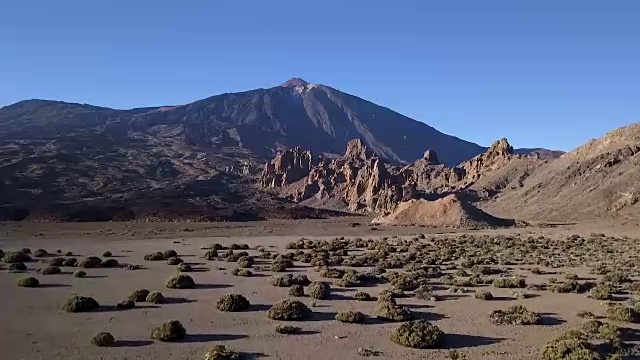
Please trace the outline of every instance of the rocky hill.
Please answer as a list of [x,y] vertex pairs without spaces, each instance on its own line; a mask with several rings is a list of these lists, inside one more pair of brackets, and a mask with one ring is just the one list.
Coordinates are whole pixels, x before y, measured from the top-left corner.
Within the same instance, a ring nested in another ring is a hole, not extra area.
[[554,221],[568,221],[599,218],[624,218],[636,221],[640,212],[640,183],[637,178],[640,173],[640,123],[617,129],[570,152],[536,169],[517,187],[509,189],[482,206],[490,212],[507,216],[513,214],[530,219]]

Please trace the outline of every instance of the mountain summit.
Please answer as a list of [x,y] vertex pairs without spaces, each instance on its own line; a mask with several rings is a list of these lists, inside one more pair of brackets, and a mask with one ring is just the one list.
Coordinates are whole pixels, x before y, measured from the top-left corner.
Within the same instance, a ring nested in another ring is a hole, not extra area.
[[282,87],[295,87],[300,86],[307,85],[310,84],[306,81],[300,78],[296,77],[294,77],[281,84]]

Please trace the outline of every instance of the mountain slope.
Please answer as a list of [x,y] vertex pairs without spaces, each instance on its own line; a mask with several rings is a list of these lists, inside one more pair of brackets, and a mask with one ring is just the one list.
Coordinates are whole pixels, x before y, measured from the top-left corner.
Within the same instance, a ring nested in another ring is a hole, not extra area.
[[609,217],[636,219],[640,213],[640,183],[637,178],[640,173],[640,123],[610,131],[600,139],[596,139],[536,169],[523,183],[521,187],[507,189],[493,201],[483,205],[483,208],[496,215],[509,216],[517,215],[525,219],[557,221],[568,221]]

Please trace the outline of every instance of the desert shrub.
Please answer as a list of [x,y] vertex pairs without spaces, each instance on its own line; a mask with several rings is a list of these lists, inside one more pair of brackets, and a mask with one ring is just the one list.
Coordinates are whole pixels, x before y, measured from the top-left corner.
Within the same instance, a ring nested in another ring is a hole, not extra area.
[[595,287],[591,289],[589,293],[589,297],[598,300],[609,300],[613,297],[612,296],[613,289],[610,284],[606,283],[600,283]]
[[606,309],[606,316],[611,320],[622,322],[628,322],[630,323],[637,322],[639,317],[637,312],[632,308],[621,305],[616,304],[616,305],[611,306]]
[[61,273],[61,269],[59,267],[55,266],[47,266],[41,270],[41,273],[44,275],[52,275],[59,274]]
[[255,261],[253,257],[247,256],[242,256],[237,262],[238,266],[242,268],[250,268],[254,265]]
[[581,318],[591,319],[595,319],[597,317],[592,312],[584,310],[580,310],[576,315]]
[[627,274],[617,271],[616,272],[610,273],[603,276],[602,280],[603,282],[607,282],[616,285],[622,285],[625,283],[631,282],[631,280]]
[[160,304],[164,303],[165,299],[164,295],[160,292],[156,291],[152,292],[150,292],[146,297],[144,301],[148,303],[156,304]]
[[218,254],[217,250],[213,249],[210,249],[205,253],[204,258],[208,260],[213,260],[217,258],[218,258]]
[[179,321],[175,320],[171,320],[160,325],[152,329],[151,338],[154,339],[165,342],[171,342],[181,340],[185,338],[186,334],[186,330]]
[[150,291],[146,289],[138,289],[131,293],[127,298],[135,302],[142,302],[146,301],[147,296],[150,294]]
[[109,257],[113,256],[112,252],[108,251],[106,251],[101,255],[104,257]]
[[291,274],[286,274],[281,276],[273,276],[269,279],[269,283],[274,286],[281,287],[289,287],[295,284],[305,286],[310,284],[310,281],[306,275],[300,274],[293,275]]
[[101,259],[97,257],[88,257],[84,259],[78,264],[79,267],[86,268],[95,268],[99,267],[102,263]]
[[250,248],[248,244],[239,244],[235,243],[231,245],[230,248],[234,250],[248,250]]
[[67,267],[74,267],[76,266],[78,262],[77,258],[72,258],[74,257],[65,259],[62,265],[62,266]]
[[49,263],[52,266],[56,266],[61,267],[59,266],[64,266],[65,259],[61,257],[57,257],[50,260]]
[[407,347],[421,349],[440,348],[445,334],[437,327],[424,320],[415,320],[403,323],[397,328],[392,331],[391,336],[391,340],[395,343]]
[[501,325],[505,324],[516,325],[534,325],[539,323],[540,319],[538,314],[529,310],[525,307],[521,305],[515,305],[510,307],[505,310],[495,310],[490,313],[490,319],[494,324]]
[[512,290],[511,292],[510,290],[510,296],[515,299],[522,300],[527,299],[533,297],[533,295],[525,292]]
[[31,257],[27,254],[28,253],[11,251],[4,254],[2,258],[3,262],[11,264],[11,263],[26,262],[31,261]]
[[155,252],[157,253],[151,253],[144,256],[144,260],[149,261],[161,261],[165,259],[164,255],[160,252]]
[[372,299],[371,295],[365,292],[361,291],[354,293],[354,299],[360,301],[371,301]]
[[553,285],[549,287],[549,290],[556,293],[578,293],[583,292],[583,287],[582,289],[581,284],[574,280],[571,280],[566,282],[553,284]]
[[43,249],[39,248],[41,249],[37,249],[33,252],[33,256],[37,258],[44,257],[48,255],[48,252],[44,249]]
[[27,270],[27,265],[22,262],[17,262],[15,263],[11,263],[8,268],[8,270],[13,271],[22,271]]
[[621,334],[620,330],[617,326],[607,323],[603,323],[598,329],[598,338],[616,347],[620,346],[621,340]]
[[329,299],[330,295],[330,288],[329,284],[322,282],[314,282],[310,284],[308,289],[309,295],[312,298],[320,300],[324,300]]
[[418,288],[420,284],[411,274],[401,274],[391,279],[390,283],[396,288],[403,291],[412,291]]
[[551,341],[545,345],[541,352],[541,358],[544,360],[558,360],[562,359],[581,360],[597,360],[601,359],[599,353],[594,349],[592,345],[582,339],[572,338],[564,339],[560,338]]
[[498,278],[493,281],[493,286],[497,288],[525,288],[526,286],[526,282],[524,278],[518,277],[501,277],[503,278]]
[[271,264],[270,271],[275,272],[282,272],[286,271],[287,268],[286,265],[281,262],[275,262]]
[[83,278],[87,276],[86,272],[81,270],[78,270],[73,273],[73,276],[79,278]]
[[228,255],[227,257],[226,255],[226,261],[229,262],[236,262],[243,257],[247,257],[250,255],[245,251],[235,253],[231,250],[229,250]]
[[133,264],[126,264],[125,266],[124,264],[124,269],[127,270],[132,271],[142,269],[142,266]]
[[335,319],[336,320],[340,322],[347,323],[361,323],[364,321],[365,317],[361,312],[349,310],[350,311],[342,311],[336,314]]
[[168,258],[167,259],[167,264],[170,265],[178,265],[183,263],[184,261],[184,260],[178,257],[170,257]]
[[311,315],[311,310],[303,303],[297,300],[293,299],[286,299],[276,303],[267,311],[267,315],[270,319],[275,320],[291,321],[292,320],[303,320],[307,318]]
[[455,278],[453,275],[447,274],[448,275],[444,275],[440,278],[440,282],[444,285],[454,285],[455,279]]
[[39,286],[39,282],[36,278],[32,277],[23,277],[25,278],[21,278],[17,281],[17,285],[21,287],[35,287]]
[[166,288],[181,289],[189,289],[195,287],[195,281],[189,276],[185,274],[177,274],[168,279],[166,283]]
[[294,284],[289,288],[289,292],[287,293],[291,296],[298,297],[304,296],[304,288],[303,286],[298,284]]
[[107,268],[111,268],[119,266],[119,261],[113,258],[108,258],[110,259],[104,260],[101,264],[101,266]]
[[324,278],[328,278],[339,279],[343,277],[345,273],[344,270],[335,268],[334,268],[325,267],[320,270],[320,276]]
[[394,301],[383,301],[379,302],[374,311],[376,317],[383,320],[399,322],[412,320],[413,316],[412,312],[407,308],[398,306]]
[[66,256],[73,256],[73,252],[69,251],[64,254]]
[[174,250],[167,250],[163,252],[163,255],[164,259],[168,259],[173,257],[177,257],[178,255],[176,251]]
[[579,280],[579,276],[577,274],[573,273],[566,273],[564,276],[565,279],[570,280]]
[[477,291],[474,296],[476,299],[485,300],[492,300],[494,297],[492,293],[488,291]]
[[101,347],[110,347],[114,345],[115,343],[115,339],[112,334],[111,334],[107,332],[101,332],[97,334],[91,339],[91,344]]
[[191,265],[186,263],[181,263],[176,266],[177,270],[181,272],[192,272],[193,270],[193,269]]
[[75,295],[68,299],[62,306],[62,310],[75,313],[82,312],[88,312],[96,309],[99,307],[99,303],[94,299],[90,297],[79,295]]
[[290,335],[293,334],[298,334],[303,330],[299,327],[298,327],[286,324],[279,324],[275,326],[275,330],[277,333]]
[[31,254],[32,253],[30,249],[28,248],[23,248],[19,250],[19,252],[27,254]]
[[117,303],[116,307],[122,310],[131,309],[135,307],[135,301],[134,301],[130,299],[126,299],[122,301],[121,302]]
[[589,337],[593,337],[598,334],[599,327],[603,325],[604,324],[600,321],[595,319],[591,319],[583,323],[580,330],[584,334],[588,335]]
[[243,295],[237,294],[225,294],[218,299],[216,303],[217,309],[221,311],[235,312],[247,310],[250,306],[249,302]]
[[232,275],[245,277],[249,277],[253,276],[253,272],[247,269],[235,269],[232,271]]
[[439,298],[433,291],[429,286],[423,285],[414,291],[414,297],[421,300],[426,300],[435,301],[439,300]]
[[229,349],[223,345],[215,345],[212,350],[206,353],[205,360],[241,360],[241,353]]

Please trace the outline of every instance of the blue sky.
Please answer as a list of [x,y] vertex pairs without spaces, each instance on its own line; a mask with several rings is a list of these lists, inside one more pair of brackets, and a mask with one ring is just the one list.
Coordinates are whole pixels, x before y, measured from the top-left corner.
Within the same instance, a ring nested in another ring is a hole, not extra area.
[[330,0],[318,1],[282,0],[193,0],[189,1],[145,0],[88,1],[84,0],[8,0],[3,3],[0,28],[0,106],[31,98],[53,99],[122,108],[185,103],[220,93],[274,86],[294,76],[325,84],[374,102],[431,125],[439,130],[484,145],[504,135],[517,147],[542,147],[569,150],[611,129],[640,120],[640,1],[541,0],[433,1]]

